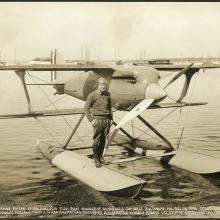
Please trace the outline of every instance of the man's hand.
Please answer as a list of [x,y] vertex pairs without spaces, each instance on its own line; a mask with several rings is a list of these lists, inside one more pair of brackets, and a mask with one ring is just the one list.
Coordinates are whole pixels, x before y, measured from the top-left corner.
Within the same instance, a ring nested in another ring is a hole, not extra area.
[[96,122],[94,118],[91,122],[91,123],[94,128],[96,124]]

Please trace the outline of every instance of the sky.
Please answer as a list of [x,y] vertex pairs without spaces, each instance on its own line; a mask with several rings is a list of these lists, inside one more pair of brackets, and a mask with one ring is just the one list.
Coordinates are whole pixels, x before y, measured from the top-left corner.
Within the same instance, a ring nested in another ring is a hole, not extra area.
[[214,56],[220,56],[220,2],[121,2],[0,2],[0,59],[5,61],[14,60],[19,61],[30,60],[36,57],[50,57],[50,50],[57,49],[61,60],[70,59],[79,59],[85,56],[85,52],[86,44],[90,59],[122,59],[159,58]]

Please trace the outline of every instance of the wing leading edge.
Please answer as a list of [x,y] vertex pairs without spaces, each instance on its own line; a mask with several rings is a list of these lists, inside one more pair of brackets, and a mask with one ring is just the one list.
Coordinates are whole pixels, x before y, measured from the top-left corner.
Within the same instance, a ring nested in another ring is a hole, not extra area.
[[67,109],[51,110],[37,111],[33,111],[29,113],[14,114],[10,114],[0,115],[0,119],[5,119],[22,118],[39,117],[57,116],[66,115],[84,114],[84,109],[82,108],[76,108],[72,109]]
[[[186,65],[187,64],[182,65],[184,64],[171,64],[167,65],[148,65],[160,71],[177,71],[185,68],[188,64]],[[191,67],[189,68],[192,69],[197,72],[200,70],[198,69],[209,69],[220,68],[220,64],[209,64],[203,63],[205,64],[195,64]]]
[[150,107],[149,108],[149,109],[164,108],[169,108],[182,107],[197,106],[209,104],[206,102],[190,102],[192,103],[188,102],[190,103],[182,102],[177,102],[175,103],[158,103]]
[[[51,110],[37,111],[33,111],[29,113],[12,114],[8,114],[0,115],[0,119],[5,119],[22,118],[41,117],[57,116],[66,115],[84,114],[85,113],[83,108],[76,108],[72,109],[67,109]],[[166,108],[183,107],[196,106],[209,104],[206,102],[194,102],[190,103],[182,102],[178,102],[176,103],[158,103],[149,107],[148,109]]]
[[87,66],[82,65],[78,66],[80,65],[61,64],[51,65],[41,64],[23,65],[19,64],[17,65],[8,65],[0,66],[0,70],[6,70],[25,71],[87,71],[112,70],[112,68],[106,65],[85,65]]
[[[90,71],[90,70],[94,71],[103,70],[112,70],[115,69],[108,65],[96,64],[98,65],[81,65],[61,64],[52,65],[48,64],[30,64],[32,65],[24,64],[19,64],[15,65],[0,65],[0,70],[19,70],[38,71],[86,71]],[[160,71],[173,71],[180,70],[186,67],[188,65],[170,64],[168,65],[148,65]],[[204,64],[206,63],[199,65],[195,64],[190,68],[193,69],[197,69],[195,70],[203,69],[220,68],[220,64]]]

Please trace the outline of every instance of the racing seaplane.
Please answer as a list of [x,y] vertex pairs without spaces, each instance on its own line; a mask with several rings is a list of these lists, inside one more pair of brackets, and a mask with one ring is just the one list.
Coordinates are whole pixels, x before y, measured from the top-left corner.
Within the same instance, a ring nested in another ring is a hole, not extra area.
[[[25,75],[29,71],[73,71],[72,76],[64,81],[60,80],[53,81],[49,84],[56,90],[55,94],[67,94],[75,98],[85,101],[89,93],[95,89],[98,78],[103,77],[108,81],[108,90],[111,94],[113,109],[120,111],[127,111],[117,124],[114,120],[114,125],[111,133],[107,140],[105,148],[105,156],[110,149],[109,147],[113,143],[131,150],[141,156],[136,156],[111,162],[113,163],[127,162],[147,158],[156,158],[162,163],[177,167],[192,172],[200,174],[208,174],[215,173],[220,171],[220,160],[216,158],[209,158],[208,156],[198,152],[188,151],[174,146],[157,130],[140,115],[148,109],[169,108],[180,108],[188,106],[194,106],[208,104],[202,102],[186,103],[183,100],[186,95],[193,75],[201,69],[210,68],[220,68],[220,65],[195,65],[192,63],[188,65],[161,65],[143,66],[105,65],[107,64],[93,65],[53,64],[49,65],[34,64],[30,65],[16,65],[0,66],[0,70],[13,70],[21,80],[27,100],[28,108],[28,113],[4,115],[0,115],[0,119],[21,118],[33,117],[33,118],[53,116],[80,114],[80,117],[64,146],[58,147],[52,144],[41,141],[37,143],[40,150],[47,159],[56,167],[82,182],[99,191],[111,193],[115,195],[125,195],[133,198],[137,196],[146,182],[144,179],[125,173],[109,165],[105,165],[100,168],[95,167],[94,160],[85,155],[75,153],[74,149],[69,149],[68,145],[79,126],[85,114],[83,108],[36,111],[33,111],[25,79]],[[135,118],[139,119],[143,124],[160,138],[163,144],[155,144],[145,140],[142,140],[133,136],[123,128],[129,122]],[[161,77],[158,71],[168,71],[169,73],[165,77]],[[175,84],[178,86],[174,93],[169,88]]]

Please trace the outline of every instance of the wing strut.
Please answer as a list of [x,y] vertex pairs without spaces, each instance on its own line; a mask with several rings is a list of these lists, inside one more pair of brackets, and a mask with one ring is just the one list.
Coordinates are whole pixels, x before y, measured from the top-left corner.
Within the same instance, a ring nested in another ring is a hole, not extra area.
[[66,143],[63,147],[63,149],[66,149],[68,144],[69,144],[69,143],[71,139],[75,133],[81,122],[85,115],[86,114],[82,114],[79,119],[77,123],[69,137]]
[[15,72],[21,80],[22,82],[22,83],[25,93],[28,104],[28,112],[30,113],[32,112],[32,108],[30,99],[28,91],[26,86],[25,79],[25,74],[26,74],[25,70],[15,70]]
[[168,140],[161,134],[151,125],[142,117],[139,115],[136,117],[148,127],[156,134],[159,136],[157,137],[160,137],[167,145],[168,143],[168,145],[172,150],[176,150],[174,148]]

